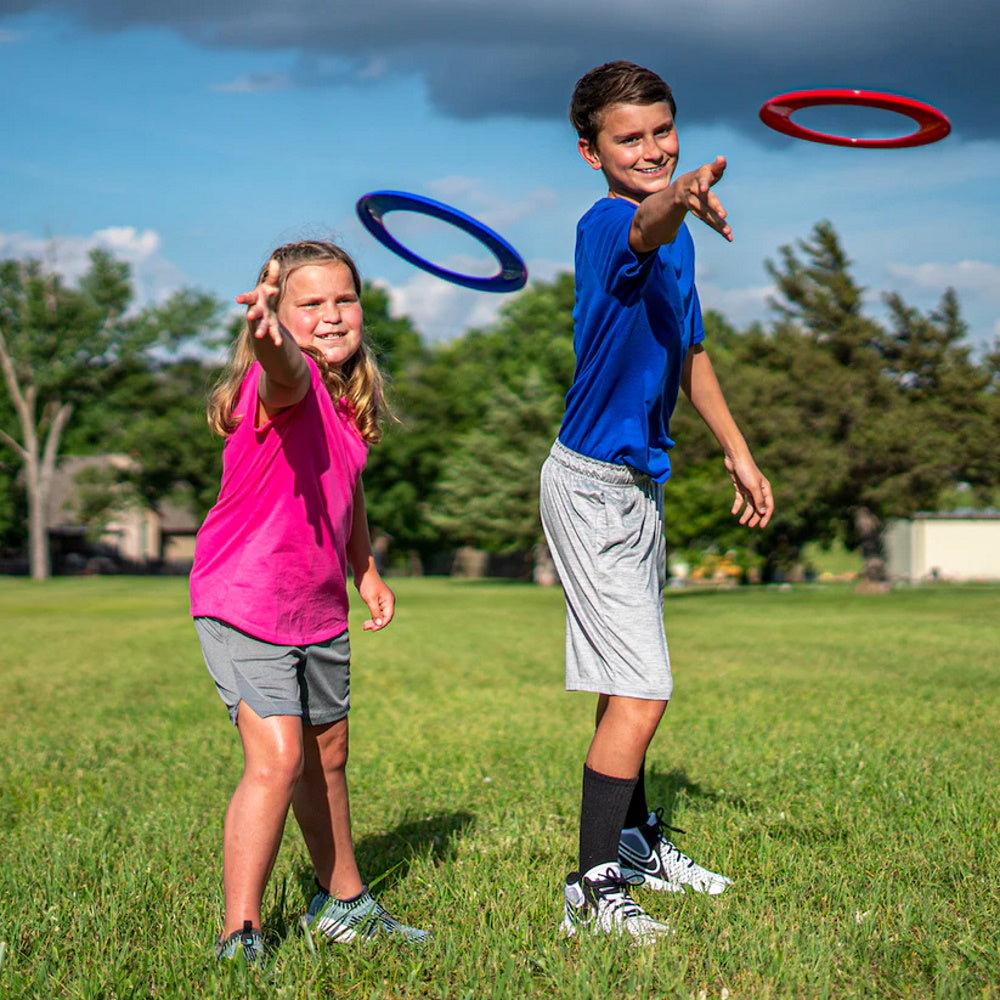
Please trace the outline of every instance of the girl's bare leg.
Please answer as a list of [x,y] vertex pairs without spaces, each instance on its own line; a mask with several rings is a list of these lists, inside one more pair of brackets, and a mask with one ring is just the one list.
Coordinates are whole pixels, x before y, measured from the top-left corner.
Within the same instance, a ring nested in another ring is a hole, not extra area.
[[360,893],[363,887],[355,858],[352,838],[346,768],[348,757],[348,721],[346,717],[328,725],[304,727],[304,769],[293,796],[294,814],[302,832],[319,881],[334,896],[341,899],[350,898]]
[[277,855],[292,794],[301,773],[303,756],[301,720],[295,716],[273,716],[262,718],[241,701],[237,723],[244,754],[244,771],[227,809],[224,832],[225,935],[240,930],[248,919],[254,927],[260,927],[263,892]]

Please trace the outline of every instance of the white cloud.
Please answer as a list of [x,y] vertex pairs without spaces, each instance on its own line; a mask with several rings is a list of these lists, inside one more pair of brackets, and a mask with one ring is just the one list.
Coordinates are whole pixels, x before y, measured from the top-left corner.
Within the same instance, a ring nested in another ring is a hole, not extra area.
[[161,244],[160,236],[153,230],[147,229],[140,232],[135,227],[119,226],[105,228],[94,233],[93,238],[96,244],[107,249],[120,259],[133,263],[149,259],[157,253]]
[[[434,342],[454,339],[472,328],[482,328],[490,325],[495,319],[507,296],[474,291],[442,280],[430,274],[419,272],[405,285],[389,285],[388,289],[392,310],[396,315],[408,314],[427,341]],[[445,265],[456,269],[454,262]]]
[[483,222],[503,235],[503,229],[523,219],[529,219],[559,204],[558,192],[545,188],[537,188],[523,194],[519,199],[513,200],[500,197],[495,190],[489,189],[484,179],[462,176],[448,176],[426,184],[433,197],[457,208]]
[[251,73],[239,77],[233,80],[213,85],[210,89],[216,92],[244,94],[279,91],[288,89],[291,85],[289,78],[283,74],[277,73]]
[[88,235],[40,237],[26,233],[0,233],[0,257],[8,259],[39,259],[69,282],[74,283],[85,273],[89,265],[89,253],[96,248],[107,250],[117,259],[129,265],[137,304],[141,306],[162,301],[186,284],[185,277],[179,268],[162,255],[160,234],[150,229],[141,230],[128,226],[105,227]]
[[698,281],[699,298],[704,311],[712,310],[720,314],[738,330],[754,322],[765,322],[774,316],[767,304],[768,297],[774,295],[775,289],[773,285],[749,286],[738,288],[722,288],[710,282]]
[[390,71],[390,67],[387,60],[382,57],[374,57],[367,64],[361,67],[357,74],[357,79],[363,81],[374,81],[383,79],[389,75]]
[[932,291],[939,295],[946,287],[953,287],[959,294],[968,293],[1000,306],[1000,266],[977,260],[964,260],[956,263],[946,263],[930,262],[917,265],[889,264],[887,269],[890,275],[916,289]]
[[[511,301],[511,295],[471,290],[445,281],[425,272],[417,272],[407,284],[395,285],[382,281],[378,283],[388,291],[392,312],[396,315],[408,315],[428,342],[446,341],[461,336],[471,328],[485,329],[497,321],[501,309]],[[552,281],[558,273],[567,269],[563,263],[544,259],[528,261],[529,281]],[[458,272],[463,268],[463,262],[452,258],[443,265]]]

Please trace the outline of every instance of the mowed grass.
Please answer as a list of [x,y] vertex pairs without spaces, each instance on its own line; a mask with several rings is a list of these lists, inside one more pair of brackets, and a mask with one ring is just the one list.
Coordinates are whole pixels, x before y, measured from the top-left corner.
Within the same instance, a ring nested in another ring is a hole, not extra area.
[[675,937],[644,950],[615,939],[562,940],[558,934],[563,876],[573,865],[581,766],[592,723],[593,698],[562,689],[563,607],[559,590],[435,579],[397,581],[398,620],[382,635],[354,634],[351,783],[355,838],[361,867],[391,911],[435,932],[432,942],[414,949],[389,941],[310,949],[295,928],[312,884],[302,839],[290,821],[266,901],[266,927],[275,960],[267,978],[216,965],[210,951],[221,917],[221,822],[241,765],[238,741],[205,670],[187,612],[185,580],[94,578],[32,582],[0,578],[0,678],[5,715],[0,734],[0,998],[274,997],[627,998],[1000,997],[1000,834],[998,830],[1000,587],[926,587],[867,597],[839,587],[670,593],[665,607],[675,672],[675,697],[649,755],[649,798],[664,808],[682,849],[737,881],[721,898],[636,892],[649,911],[676,927]]

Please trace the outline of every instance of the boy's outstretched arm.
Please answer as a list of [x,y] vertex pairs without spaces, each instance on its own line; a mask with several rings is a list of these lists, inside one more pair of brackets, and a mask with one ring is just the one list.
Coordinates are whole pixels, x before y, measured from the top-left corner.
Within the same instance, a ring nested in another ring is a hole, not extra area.
[[752,527],[765,528],[773,515],[774,502],[770,485],[758,468],[740,431],[731,414],[707,353],[701,344],[692,346],[686,359],[682,376],[682,388],[723,449],[725,466],[733,483],[736,493],[731,512],[734,516],[738,514],[740,523]]
[[629,236],[630,247],[637,253],[646,253],[673,241],[688,211],[700,219],[730,242],[733,238],[726,211],[711,188],[722,178],[726,167],[725,157],[717,156],[715,160],[677,178],[665,189],[650,195],[641,202],[634,215]]

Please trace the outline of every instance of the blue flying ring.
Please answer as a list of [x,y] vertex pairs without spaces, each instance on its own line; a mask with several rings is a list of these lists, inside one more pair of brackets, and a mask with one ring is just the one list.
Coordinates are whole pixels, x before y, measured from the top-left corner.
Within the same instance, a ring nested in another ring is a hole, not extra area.
[[[517,291],[525,285],[527,280],[527,267],[518,252],[498,234],[474,218],[452,207],[422,196],[395,191],[385,190],[368,193],[358,200],[356,207],[360,221],[372,236],[388,249],[410,263],[442,279],[474,290],[505,293]],[[494,275],[486,277],[465,274],[444,268],[418,255],[402,244],[388,232],[382,217],[387,213],[398,210],[414,212],[432,217],[457,227],[475,238],[496,257],[500,270]]]

